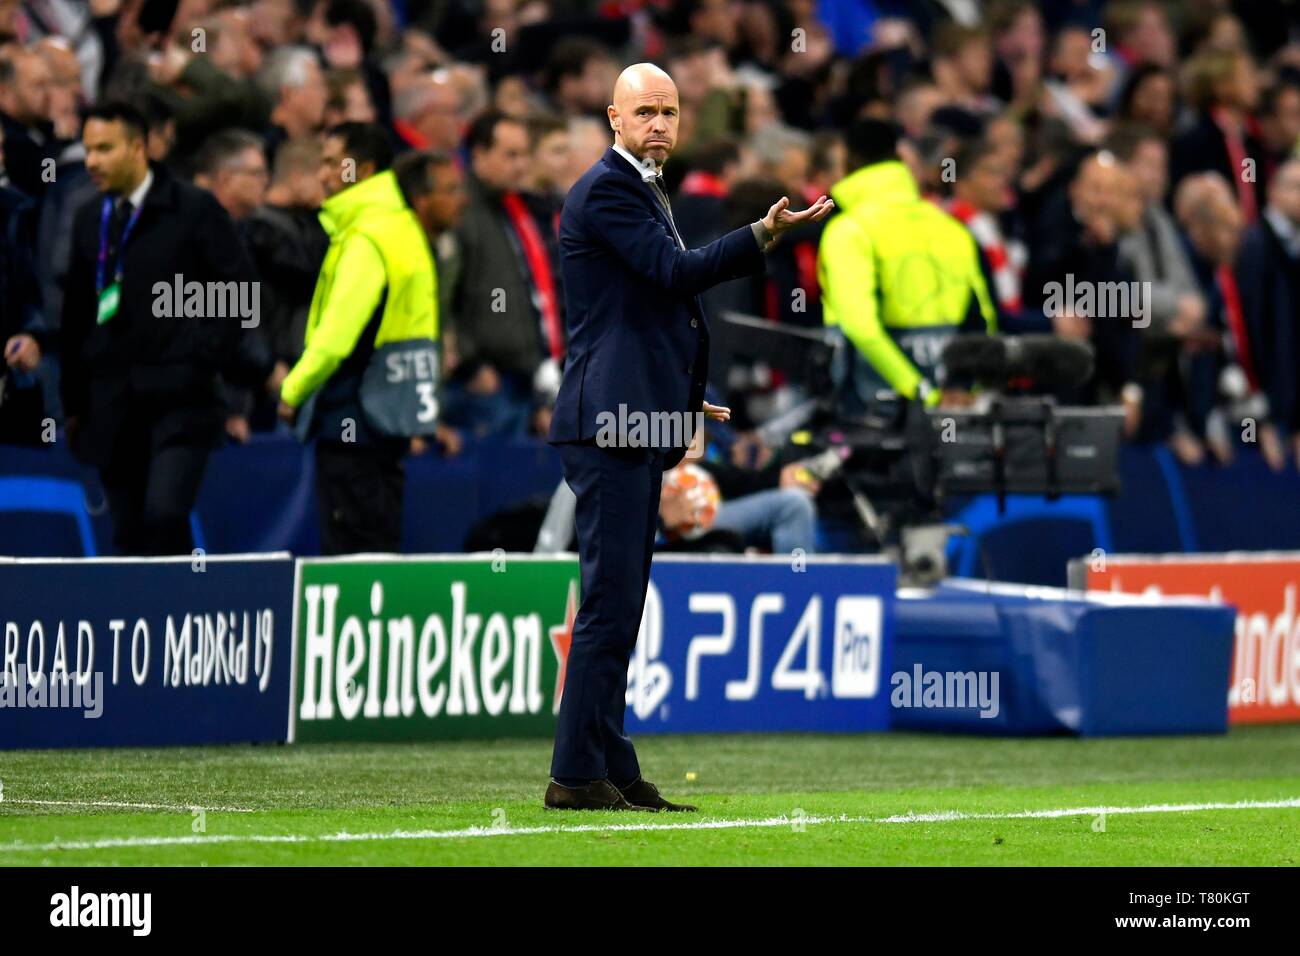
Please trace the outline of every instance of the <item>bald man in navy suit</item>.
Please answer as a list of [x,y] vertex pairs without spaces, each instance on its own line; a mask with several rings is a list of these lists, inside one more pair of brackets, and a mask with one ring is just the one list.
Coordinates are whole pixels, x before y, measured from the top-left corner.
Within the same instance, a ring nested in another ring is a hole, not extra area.
[[663,471],[679,463],[704,418],[728,421],[729,410],[703,401],[708,362],[708,326],[698,294],[720,282],[764,271],[763,252],[788,228],[826,217],[834,204],[824,196],[803,212],[791,213],[783,196],[762,220],[736,230],[699,249],[688,250],[678,234],[660,171],[676,142],[680,109],[677,90],[669,74],[650,64],[636,64],[620,74],[607,112],[616,143],[569,191],[560,222],[561,266],[564,280],[568,351],[549,438],[562,457],[565,480],[575,494],[582,594],[567,662],[549,785],[543,803],[551,809],[694,810],[665,800],[654,785],[643,779],[632,742],[624,730],[626,680],[648,586]]

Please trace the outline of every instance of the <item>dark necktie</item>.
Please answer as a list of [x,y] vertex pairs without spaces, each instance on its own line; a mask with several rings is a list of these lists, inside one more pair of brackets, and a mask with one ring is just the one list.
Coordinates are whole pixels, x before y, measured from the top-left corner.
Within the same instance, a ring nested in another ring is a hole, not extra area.
[[133,205],[128,197],[120,197],[117,201],[110,222],[107,255],[107,266],[110,271],[109,282],[115,277],[115,273],[119,266],[119,260],[123,235],[127,224],[133,211]]
[[685,244],[677,230],[672,213],[671,205],[666,192],[662,175],[657,175],[650,184],[666,214],[678,243],[682,250],[686,248]]

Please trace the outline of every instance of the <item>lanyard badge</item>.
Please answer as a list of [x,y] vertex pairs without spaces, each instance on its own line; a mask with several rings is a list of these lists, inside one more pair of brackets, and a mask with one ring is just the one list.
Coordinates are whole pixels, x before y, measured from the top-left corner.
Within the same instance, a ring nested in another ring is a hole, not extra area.
[[105,196],[101,209],[100,238],[97,259],[96,284],[97,300],[97,324],[105,324],[116,315],[120,305],[122,274],[125,250],[128,239],[140,213],[140,208],[135,208],[124,227],[118,245],[116,260],[111,282],[107,282],[108,239],[114,200]]

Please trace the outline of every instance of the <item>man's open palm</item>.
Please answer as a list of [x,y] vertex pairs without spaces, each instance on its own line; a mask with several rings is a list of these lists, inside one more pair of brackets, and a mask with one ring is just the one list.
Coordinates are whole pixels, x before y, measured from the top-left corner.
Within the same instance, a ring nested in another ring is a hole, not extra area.
[[784,196],[773,205],[762,221],[764,225],[774,237],[791,228],[809,222],[822,221],[834,207],[834,201],[823,194],[813,205],[799,212],[792,212],[788,209],[790,202],[789,198]]

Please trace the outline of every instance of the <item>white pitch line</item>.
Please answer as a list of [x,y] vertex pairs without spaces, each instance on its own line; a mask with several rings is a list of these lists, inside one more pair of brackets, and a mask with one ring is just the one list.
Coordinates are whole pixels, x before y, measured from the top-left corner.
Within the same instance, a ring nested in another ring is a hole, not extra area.
[[874,819],[869,822],[885,824],[904,823],[945,822],[951,820],[1048,819],[1078,816],[1195,812],[1211,810],[1266,809],[1300,808],[1300,797],[1271,801],[1240,801],[1233,803],[1158,804],[1135,807],[1109,807],[1103,806],[1040,810],[1000,814],[963,813],[955,811],[948,811],[925,814],[912,813]]
[[208,812],[252,813],[257,811],[248,808],[216,807],[186,804],[182,805],[154,804],[107,801],[79,801],[16,799],[10,798],[2,801],[4,803],[45,806],[96,807],[149,810],[157,810],[173,812],[191,812],[197,810]]
[[741,819],[670,823],[581,824],[526,827],[471,827],[462,829],[320,834],[230,834],[109,838],[87,841],[55,841],[43,844],[21,843],[0,844],[0,853],[37,852],[238,843],[281,844],[391,841],[400,840],[436,840],[563,833],[671,831],[778,827],[835,823],[862,824],[902,824],[981,820],[1047,819],[1075,816],[1203,812],[1213,810],[1284,809],[1300,808],[1300,797],[1277,800],[1131,806],[1103,806],[1037,810],[1008,813],[967,813],[956,811],[875,817],[822,816],[790,817],[784,815],[761,819]]

